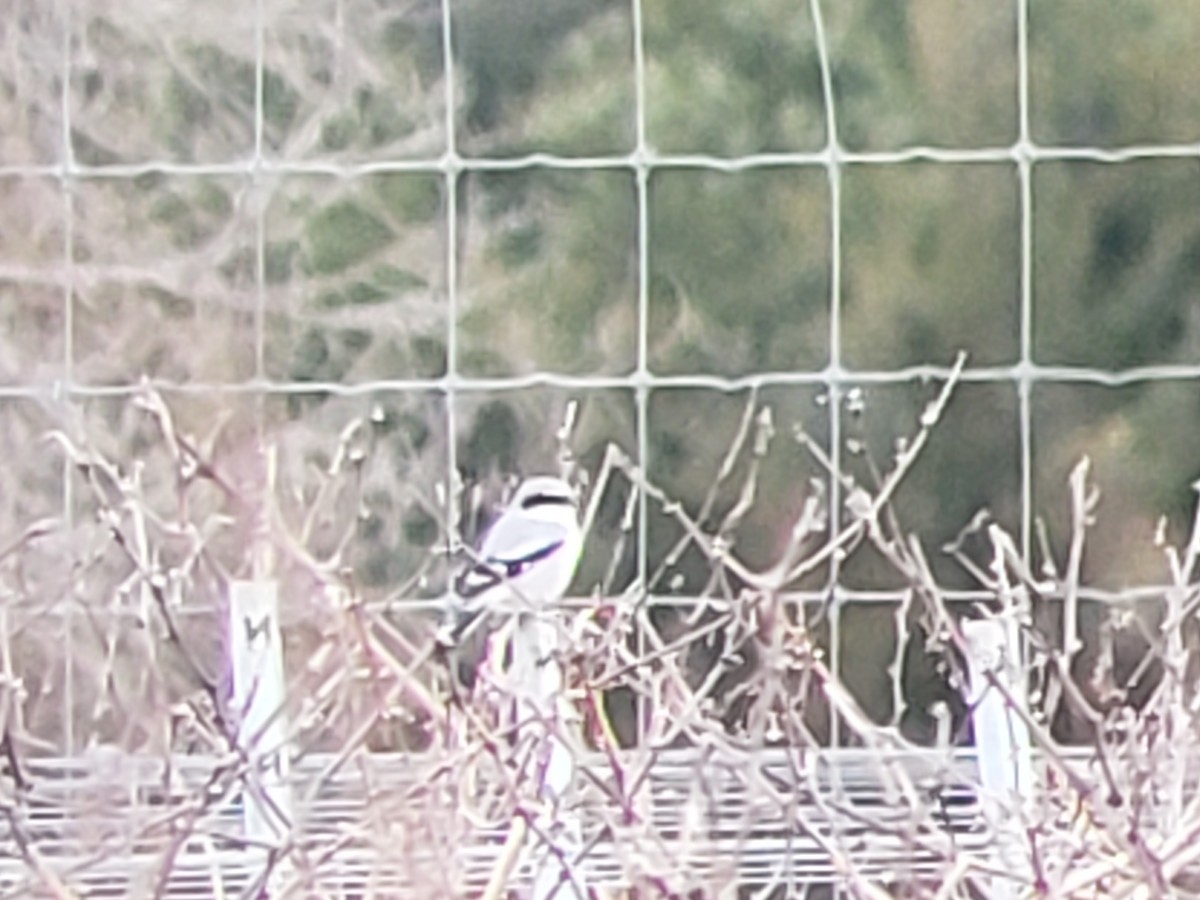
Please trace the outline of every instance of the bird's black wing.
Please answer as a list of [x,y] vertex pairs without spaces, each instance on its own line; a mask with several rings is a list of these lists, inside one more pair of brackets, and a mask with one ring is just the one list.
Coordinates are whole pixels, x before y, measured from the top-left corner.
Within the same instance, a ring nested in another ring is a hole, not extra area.
[[459,644],[466,632],[486,609],[485,605],[471,602],[509,580],[517,578],[531,566],[549,557],[561,548],[565,542],[562,536],[548,542],[541,541],[518,548],[516,553],[506,558],[495,556],[483,559],[465,569],[455,581],[454,592],[462,603],[452,610],[443,641],[451,645]]

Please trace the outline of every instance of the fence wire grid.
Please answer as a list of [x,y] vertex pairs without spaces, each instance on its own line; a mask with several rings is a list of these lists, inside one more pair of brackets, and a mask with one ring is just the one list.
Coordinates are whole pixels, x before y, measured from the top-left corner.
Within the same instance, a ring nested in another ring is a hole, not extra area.
[[[1010,58],[1012,140],[886,144],[891,134],[937,133],[936,99],[890,96],[878,138],[851,109],[871,79],[840,59],[879,4],[751,3],[744,15],[656,2],[517,6],[504,16],[474,2],[181,4],[16,0],[3,26],[0,186],[8,223],[0,243],[0,404],[8,469],[0,483],[4,864],[5,896],[496,896],[537,890],[538,853],[506,854],[519,820],[565,871],[558,895],[707,897],[862,896],[1166,896],[1197,889],[1195,610],[1190,448],[1200,366],[1200,229],[1186,199],[1198,185],[1200,113],[1167,90],[1153,101],[1170,135],[1054,90],[1058,60],[1090,56],[1066,13],[1026,0],[992,10],[980,54]],[[432,647],[453,571],[519,476],[557,470],[582,487],[593,531],[559,625],[567,711],[547,726],[574,751],[574,795],[559,807],[539,795],[528,746],[505,732],[505,696],[484,663],[463,688]],[[245,836],[245,810],[273,797],[258,756],[280,750],[241,744],[230,703],[228,604],[233,581],[278,582],[287,694],[290,826],[272,847]],[[769,140],[739,144],[737,111],[693,153],[666,98],[718,90],[729,57],[672,71],[669,45],[701,40],[710,19],[754,48],[767,82],[797,46],[811,49],[809,120],[798,99]],[[1018,678],[988,677],[1033,736],[1038,785],[1015,799],[983,793],[974,756],[964,620],[983,617],[1019,632]],[[944,305],[920,318],[924,280],[997,205],[1010,233],[976,248],[981,278],[1008,267],[1012,290],[999,311],[971,319],[971,278],[951,276]],[[895,320],[865,300],[896,272],[859,265],[896,228],[952,246],[898,291]],[[751,178],[763,179],[741,199],[787,229],[736,237],[692,216],[707,196],[711,216]],[[1109,175],[1135,214],[1099,203],[1098,220],[1039,220],[1040,204],[1067,209]],[[892,38],[943,42],[963,11],[929,1]],[[1055,260],[1087,256],[1061,235],[1077,228],[1106,248],[1084,285],[1064,284]],[[562,49],[535,78],[513,61],[513,37]],[[628,82],[587,84],[588,66],[627,51]],[[798,320],[752,319],[758,295],[795,298]],[[799,288],[777,271],[813,258],[823,271]],[[1077,133],[1045,124],[1070,102],[1085,110]],[[740,307],[721,298],[723,256],[740,277]],[[943,188],[951,218],[931,225],[923,202]],[[1120,41],[1122,25],[1097,19],[1095,40]],[[985,72],[928,67],[936,84]],[[616,234],[571,217],[588,205]],[[760,270],[738,271],[742,256],[763,247]],[[547,808],[578,832],[546,832]],[[1145,336],[1128,352],[1112,334]]]

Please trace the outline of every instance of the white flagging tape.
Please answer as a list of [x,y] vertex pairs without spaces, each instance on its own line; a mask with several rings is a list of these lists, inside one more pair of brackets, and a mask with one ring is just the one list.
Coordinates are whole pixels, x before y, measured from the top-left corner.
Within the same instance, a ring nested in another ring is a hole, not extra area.
[[530,900],[586,900],[587,894],[579,869],[571,864],[583,844],[578,818],[564,812],[564,801],[574,777],[574,760],[570,749],[558,734],[564,723],[559,708],[563,685],[562,670],[556,658],[560,633],[553,622],[533,615],[521,619],[513,633],[511,677],[515,688],[526,701],[519,719],[539,729],[536,742],[539,812],[535,821],[537,832],[547,840],[535,835],[530,847],[534,866]]
[[[973,711],[974,733],[982,792],[981,807],[997,839],[997,863],[1001,869],[1018,875],[1027,869],[1019,827],[1023,801],[1031,786],[1032,778],[1029,735],[1023,719],[1010,705],[1008,697],[1016,703],[1025,703],[1025,691],[1017,661],[1017,637],[1002,620],[966,620],[962,624],[968,647],[967,662],[970,678],[969,702]],[[1000,899],[1018,896],[1017,881],[1005,879],[993,885],[993,896]],[[988,676],[989,672],[1004,690],[996,690]]]
[[232,659],[234,709],[239,717],[238,742],[250,759],[252,776],[247,779],[244,793],[243,822],[246,839],[252,845],[272,846],[281,843],[291,829],[292,813],[288,782],[287,723],[284,713],[285,687],[278,609],[277,583],[271,581],[235,581],[230,588],[230,651]]

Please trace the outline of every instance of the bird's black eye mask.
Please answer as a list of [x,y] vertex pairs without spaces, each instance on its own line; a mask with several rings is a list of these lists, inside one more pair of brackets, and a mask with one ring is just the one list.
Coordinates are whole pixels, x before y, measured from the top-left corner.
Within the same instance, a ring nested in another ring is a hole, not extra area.
[[570,506],[575,505],[571,497],[558,494],[548,494],[541,493],[534,494],[522,500],[521,505],[522,509],[527,510],[543,506],[551,506],[555,505]]

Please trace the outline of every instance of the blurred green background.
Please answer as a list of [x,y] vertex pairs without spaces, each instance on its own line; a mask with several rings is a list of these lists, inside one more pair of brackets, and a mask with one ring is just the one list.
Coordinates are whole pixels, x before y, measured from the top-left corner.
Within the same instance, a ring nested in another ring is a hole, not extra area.
[[[757,504],[734,532],[735,552],[758,567],[774,561],[821,468],[794,438],[799,428],[830,452],[829,398],[817,378],[833,361],[864,378],[861,409],[842,409],[841,452],[858,480],[888,465],[937,385],[880,375],[969,353],[968,367],[1039,365],[1104,371],[1200,363],[1200,154],[1147,154],[1126,163],[1040,158],[1030,168],[1030,321],[1022,322],[1021,180],[1013,162],[856,162],[840,170],[840,296],[833,297],[832,197],[823,165],[775,164],[722,171],[671,157],[820,152],[830,141],[815,26],[807,3],[642,0],[644,84],[635,83],[633,6],[626,0],[451,0],[451,57],[446,59],[441,5],[431,0],[289,0],[132,3],[14,1],[0,28],[8,52],[0,68],[0,388],[19,394],[60,382],[121,393],[145,376],[161,381],[184,429],[204,434],[220,416],[277,439],[289,488],[304,496],[347,422],[379,411],[351,562],[365,594],[381,599],[428,566],[443,525],[432,512],[451,443],[468,484],[555,467],[554,432],[572,402],[580,404],[572,449],[593,475],[607,441],[639,453],[651,479],[693,513],[700,509],[750,401],[771,407],[775,433],[758,476]],[[1200,381],[1145,379],[1122,387],[1035,378],[1030,389],[1032,510],[1022,509],[1021,402],[1017,382],[1000,377],[964,386],[895,503],[901,523],[921,536],[938,577],[951,588],[974,584],[940,549],[982,508],[1019,535],[1024,516],[1042,516],[1060,563],[1067,538],[1066,475],[1082,454],[1090,454],[1103,496],[1086,574],[1090,584],[1115,589],[1165,580],[1164,558],[1151,539],[1161,514],[1179,541],[1190,518],[1200,432]],[[840,0],[823,5],[839,145],[850,151],[1011,148],[1020,138],[1017,2]],[[1200,142],[1200,18],[1187,0],[1029,0],[1029,137],[1041,150]],[[809,382],[759,390],[650,385],[641,436],[635,386],[441,391],[436,379],[552,374],[622,379],[644,361],[650,376],[809,374]],[[19,532],[30,513],[61,510],[62,483],[13,465],[0,472],[0,542]],[[608,571],[623,505],[608,501],[575,588],[588,594]],[[85,417],[93,439],[128,460],[142,447],[127,414]],[[60,422],[31,400],[0,403],[4,435],[33,435]],[[840,569],[847,588],[899,588],[903,581],[867,551]],[[693,553],[656,590],[698,590],[708,582],[708,563]],[[652,508],[646,550],[653,571],[677,538],[671,521]],[[871,613],[851,614],[839,630],[848,647],[881,632]],[[535,152],[569,157],[573,166],[483,166]],[[650,166],[643,186],[630,161],[642,116]],[[271,386],[266,404],[228,400],[256,378]],[[714,517],[733,506],[746,459],[717,497]],[[868,708],[884,710],[880,679],[854,682]],[[216,440],[213,450],[236,466],[248,439]],[[630,583],[637,554],[626,549],[613,588]],[[452,147],[461,161],[449,177],[439,164]],[[77,165],[64,192],[55,166]],[[802,587],[825,584],[826,568]]]

